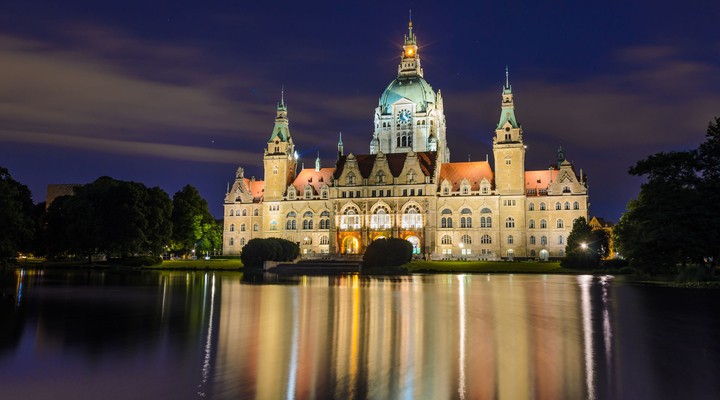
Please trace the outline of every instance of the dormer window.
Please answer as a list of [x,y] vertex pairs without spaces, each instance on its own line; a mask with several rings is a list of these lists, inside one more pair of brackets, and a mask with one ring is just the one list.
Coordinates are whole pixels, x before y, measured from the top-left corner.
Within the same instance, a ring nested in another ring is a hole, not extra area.
[[407,175],[407,183],[412,184],[410,183],[415,183],[415,172],[411,170],[410,170]]
[[385,183],[385,174],[381,171],[380,171],[377,173],[376,180],[378,184],[382,184]]
[[355,185],[355,182],[356,178],[354,174],[355,173],[351,173],[353,172],[349,173],[347,177],[347,181],[348,185]]

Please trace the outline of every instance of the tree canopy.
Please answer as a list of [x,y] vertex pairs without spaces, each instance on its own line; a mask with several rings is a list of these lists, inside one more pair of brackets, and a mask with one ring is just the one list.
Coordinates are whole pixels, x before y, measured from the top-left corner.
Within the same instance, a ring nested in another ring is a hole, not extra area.
[[16,256],[18,251],[26,251],[32,247],[36,227],[33,217],[34,209],[31,193],[28,187],[14,180],[6,168],[0,167],[0,263],[10,257]]
[[169,240],[172,229],[171,217],[172,203],[168,195],[159,188],[148,188],[141,183],[120,181],[109,177],[102,177],[89,184],[77,186],[74,195],[58,197],[49,207],[45,217],[47,235],[48,253],[53,256],[64,254],[72,254],[88,256],[100,253],[125,257],[137,253],[159,255]]
[[630,260],[631,264],[648,272],[671,272],[679,264],[702,261],[711,257],[716,264],[720,251],[720,193],[720,118],[716,118],[708,125],[705,141],[694,150],[657,153],[637,162],[629,171],[631,175],[647,177],[647,181],[642,185],[638,198],[630,201],[627,210],[614,229],[614,233],[618,249],[623,256]]
[[593,230],[584,217],[578,217],[573,224],[573,228],[568,236],[566,248],[566,256],[561,262],[562,267],[588,269],[597,267],[601,258],[607,255],[609,247],[609,239],[607,233],[601,229]]
[[207,202],[201,197],[197,189],[191,185],[187,185],[173,195],[172,224],[173,228],[172,239],[172,247],[174,252],[181,254],[189,254],[192,250],[201,253],[219,250],[222,244],[222,224],[214,219],[209,210]]

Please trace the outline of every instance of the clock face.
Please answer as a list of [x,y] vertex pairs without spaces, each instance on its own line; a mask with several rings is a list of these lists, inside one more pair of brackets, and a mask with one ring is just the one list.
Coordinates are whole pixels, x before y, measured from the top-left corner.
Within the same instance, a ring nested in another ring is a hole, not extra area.
[[401,123],[406,123],[410,122],[411,118],[411,115],[409,111],[407,110],[401,110],[398,114],[398,121]]

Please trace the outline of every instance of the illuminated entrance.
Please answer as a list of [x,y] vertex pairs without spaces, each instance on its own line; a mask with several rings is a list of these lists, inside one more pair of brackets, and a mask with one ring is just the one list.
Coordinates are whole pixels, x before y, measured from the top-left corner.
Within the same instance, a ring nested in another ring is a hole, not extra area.
[[549,257],[549,252],[546,250],[544,249],[540,251],[539,256],[540,260],[543,261],[548,261]]
[[508,251],[507,249],[507,259],[511,261],[514,260],[514,251],[513,249],[509,249]]
[[359,250],[359,241],[356,237],[348,236],[343,240],[342,245],[342,254],[358,254]]
[[405,239],[412,244],[413,248],[413,254],[420,254],[421,251],[420,246],[420,241],[418,237],[416,236],[410,236]]

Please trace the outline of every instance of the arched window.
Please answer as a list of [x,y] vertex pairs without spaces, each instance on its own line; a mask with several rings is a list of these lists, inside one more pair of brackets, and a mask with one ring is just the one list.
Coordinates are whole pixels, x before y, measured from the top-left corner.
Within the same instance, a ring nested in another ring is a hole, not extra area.
[[402,227],[405,228],[414,228],[412,229],[422,228],[423,224],[422,220],[422,216],[419,211],[419,209],[413,205],[406,208],[405,212],[402,217]]
[[560,202],[556,202],[555,205],[555,210],[561,210],[561,204]]
[[491,228],[492,226],[492,217],[488,216],[489,217],[481,217],[480,222],[480,227],[483,228]]
[[564,238],[561,234],[559,237],[558,235],[558,245],[563,245],[564,243]]
[[354,173],[350,172],[347,177],[347,181],[348,185],[354,185],[355,183],[355,177]]
[[374,214],[371,217],[371,229],[387,229],[391,227],[390,216],[385,208],[381,206],[376,209]]
[[579,210],[580,208],[579,202],[575,201],[573,204],[573,209],[575,210]]
[[247,211],[248,210],[244,209],[242,211],[242,216],[247,216]]
[[442,217],[441,220],[441,228],[452,228],[453,226],[452,217]]
[[246,226],[244,223],[240,225],[240,231],[242,232],[246,231]]
[[528,210],[530,211],[534,211],[535,209],[535,204],[533,203],[529,203]]
[[514,239],[512,235],[508,235],[507,239],[507,243],[509,244],[513,244],[514,243]]
[[535,221],[532,219],[530,219],[528,223],[528,228],[530,229],[534,229],[535,227]]
[[379,171],[376,176],[376,183],[381,184],[385,183],[385,175],[383,171]]
[[256,222],[253,226],[253,231],[257,231],[255,232],[259,231],[259,224],[257,223]]
[[547,237],[543,235],[542,237],[541,235],[541,243],[539,243],[543,246],[546,246],[547,244]]
[[286,223],[286,230],[293,230],[293,224],[297,221],[293,220],[287,220]]
[[341,229],[360,229],[360,218],[358,210],[354,206],[346,209],[341,217],[340,226]]
[[547,221],[545,219],[541,219],[540,222],[540,229],[546,229],[547,227]]
[[470,235],[463,235],[461,238],[461,242],[464,244],[472,244],[472,240]]
[[564,205],[564,209],[566,210],[570,210],[570,204],[569,202],[565,202]]
[[492,242],[492,240],[490,236],[486,234],[481,237],[481,243],[484,244],[491,244]]
[[244,237],[240,239],[240,246],[245,246],[246,242],[245,238]]
[[535,245],[536,244],[536,240],[535,236],[530,236],[529,238],[529,242],[531,245]]
[[539,209],[542,211],[546,210],[546,204],[543,202],[541,202],[539,206]]
[[235,210],[231,209],[229,211],[229,216],[234,216],[234,211]]
[[231,237],[229,240],[229,245],[232,246],[234,245],[234,238]]
[[558,219],[556,222],[557,229],[558,228],[564,228],[564,221],[562,219]]
[[229,228],[230,233],[231,232],[234,232],[235,230],[235,225],[233,224],[231,224]]
[[515,226],[515,221],[513,217],[507,217],[505,221],[505,227],[508,228],[514,228]]
[[253,211],[253,215],[255,216],[259,216],[259,211],[258,209],[254,209]]
[[327,245],[329,244],[329,240],[328,236],[324,235],[325,236],[321,236],[320,241],[320,245]]
[[270,223],[270,230],[273,231],[277,230],[278,228],[278,222],[276,220],[272,220]]
[[445,245],[449,245],[452,244],[452,239],[450,235],[443,235],[441,239],[441,244]]

